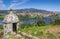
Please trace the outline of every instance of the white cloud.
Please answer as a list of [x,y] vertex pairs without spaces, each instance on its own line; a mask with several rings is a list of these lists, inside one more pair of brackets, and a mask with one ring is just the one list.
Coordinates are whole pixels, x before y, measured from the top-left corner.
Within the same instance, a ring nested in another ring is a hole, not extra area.
[[10,7],[8,8],[13,8],[22,4],[26,3],[28,0],[13,0],[11,3]]
[[8,9],[13,8],[13,9],[18,6],[27,2],[29,0],[11,0],[9,7],[5,4],[4,5],[3,0],[0,0],[0,10],[3,9]]

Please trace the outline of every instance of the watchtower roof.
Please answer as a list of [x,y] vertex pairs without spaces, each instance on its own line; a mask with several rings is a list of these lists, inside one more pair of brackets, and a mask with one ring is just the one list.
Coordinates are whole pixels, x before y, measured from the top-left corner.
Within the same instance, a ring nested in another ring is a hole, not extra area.
[[19,22],[18,16],[17,15],[13,13],[12,9],[11,8],[9,14],[4,17],[4,21],[2,22],[7,23],[14,23]]

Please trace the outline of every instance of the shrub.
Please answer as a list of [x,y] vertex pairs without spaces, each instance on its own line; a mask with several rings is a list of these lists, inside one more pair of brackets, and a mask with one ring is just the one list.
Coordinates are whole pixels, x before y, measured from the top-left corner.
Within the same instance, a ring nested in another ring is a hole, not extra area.
[[44,26],[45,25],[45,21],[41,20],[40,19],[37,23],[38,26]]
[[37,26],[37,25],[38,24],[34,23],[29,24],[31,23],[25,23],[27,24],[23,24],[19,27],[24,28],[25,28]]
[[60,19],[56,19],[52,21],[51,24],[54,25],[60,25]]
[[43,31],[38,31],[35,33],[36,32],[33,33],[32,31],[32,35],[35,36],[43,36]]
[[0,25],[0,29],[3,29],[3,27],[4,26]]
[[38,34],[36,35],[43,36],[43,31],[37,32]]

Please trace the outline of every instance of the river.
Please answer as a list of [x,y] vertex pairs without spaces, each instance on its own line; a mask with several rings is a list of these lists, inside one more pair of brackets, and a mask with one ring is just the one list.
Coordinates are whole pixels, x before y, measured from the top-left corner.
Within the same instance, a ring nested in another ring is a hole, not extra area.
[[[50,24],[51,21],[55,19],[53,18],[50,17],[46,18],[40,18],[32,19],[28,19],[20,20],[20,22],[24,23],[22,24],[29,23],[37,23],[37,21],[42,20],[44,20],[46,24]],[[3,20],[0,19],[0,25],[3,24]]]

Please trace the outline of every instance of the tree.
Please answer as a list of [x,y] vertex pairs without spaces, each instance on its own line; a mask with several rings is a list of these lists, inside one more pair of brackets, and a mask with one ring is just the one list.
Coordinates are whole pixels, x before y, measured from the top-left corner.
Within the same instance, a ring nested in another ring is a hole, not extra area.
[[44,26],[45,25],[45,21],[41,20],[40,19],[37,23],[38,26]]

